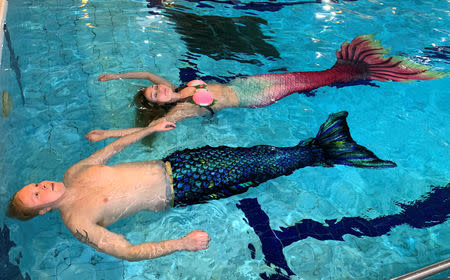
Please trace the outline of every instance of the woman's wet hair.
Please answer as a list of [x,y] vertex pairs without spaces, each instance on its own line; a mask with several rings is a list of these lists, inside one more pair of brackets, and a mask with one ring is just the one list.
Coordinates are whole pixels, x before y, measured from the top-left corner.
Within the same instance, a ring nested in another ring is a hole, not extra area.
[[[147,88],[141,88],[137,93],[134,98],[134,102],[136,106],[136,114],[135,123],[137,127],[143,127],[148,125],[152,121],[163,117],[175,106],[177,102],[161,104],[159,103],[155,103],[148,101],[144,94],[146,89]],[[174,91],[178,92],[187,87],[186,84],[175,89]]]

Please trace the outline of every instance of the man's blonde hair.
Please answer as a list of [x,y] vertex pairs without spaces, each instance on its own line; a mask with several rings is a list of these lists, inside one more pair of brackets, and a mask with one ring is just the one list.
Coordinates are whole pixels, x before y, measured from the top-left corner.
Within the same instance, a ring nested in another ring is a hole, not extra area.
[[35,209],[31,208],[25,206],[21,200],[17,197],[17,192],[10,200],[8,208],[6,215],[11,218],[13,218],[24,221],[29,220],[33,218],[39,214],[39,209]]

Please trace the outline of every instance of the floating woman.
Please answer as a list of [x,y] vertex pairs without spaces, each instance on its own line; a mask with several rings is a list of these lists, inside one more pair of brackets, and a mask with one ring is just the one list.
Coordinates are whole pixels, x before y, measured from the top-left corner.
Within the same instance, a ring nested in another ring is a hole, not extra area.
[[[190,117],[205,115],[209,112],[215,112],[225,108],[236,107],[258,108],[267,106],[295,92],[307,92],[324,86],[361,80],[394,81],[405,82],[416,80],[430,80],[444,77],[449,74],[436,71],[430,71],[430,67],[414,63],[402,57],[382,57],[389,51],[382,47],[380,41],[374,39],[374,35],[362,35],[353,39],[351,43],[345,42],[341,45],[341,50],[336,53],[337,61],[333,67],[324,71],[292,72],[280,74],[269,74],[248,76],[234,79],[228,84],[206,83],[200,80],[191,81],[184,87],[176,88],[172,83],[161,77],[148,72],[134,72],[118,74],[103,74],[99,76],[98,81],[107,81],[117,79],[146,79],[155,84],[140,91],[149,103],[163,104],[175,104],[163,118],[172,122],[177,122]],[[113,137],[120,137],[136,131],[143,128],[128,128],[130,129],[107,130],[93,130],[86,135],[87,139],[94,142]]]

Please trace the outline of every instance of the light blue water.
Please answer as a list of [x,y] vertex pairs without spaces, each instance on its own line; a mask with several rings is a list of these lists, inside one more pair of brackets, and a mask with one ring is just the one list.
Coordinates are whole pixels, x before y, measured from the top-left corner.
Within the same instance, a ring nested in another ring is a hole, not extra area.
[[[234,53],[216,61],[214,54],[192,53],[180,34],[173,16],[174,7],[148,8],[146,1],[88,1],[28,1],[9,2],[7,24],[20,70],[25,102],[23,106],[13,67],[9,64],[10,50],[4,46],[1,76],[13,97],[14,109],[8,118],[0,118],[0,125],[4,135],[0,150],[3,155],[0,166],[2,203],[23,185],[45,179],[60,180],[67,167],[107,144],[103,143],[90,144],[83,137],[90,129],[132,127],[134,123],[133,95],[144,82],[127,80],[100,83],[95,80],[100,74],[143,70],[158,73],[175,83],[180,83],[179,69],[197,65],[200,75],[223,76],[261,74],[280,69],[287,71],[323,70],[335,64],[335,52],[342,42],[361,34],[375,33],[392,54],[406,56],[417,62],[433,65],[435,70],[449,71],[449,20],[448,1],[366,1],[298,4],[284,7],[277,11],[261,11],[234,8],[241,6],[203,1],[203,7],[184,1],[173,1],[178,11],[204,16],[219,16],[233,19],[239,26],[243,17],[257,17],[267,21],[257,25],[280,55],[264,56],[262,51]],[[349,112],[348,121],[353,138],[382,158],[397,162],[398,168],[386,170],[365,170],[339,166],[332,168],[305,168],[288,177],[277,178],[239,196],[190,207],[173,209],[165,213],[142,213],[111,226],[111,230],[125,235],[133,243],[163,240],[181,236],[196,228],[207,231],[212,238],[209,250],[195,253],[180,252],[159,259],[132,263],[121,261],[100,253],[78,242],[65,228],[56,212],[25,223],[0,218],[11,230],[11,239],[18,245],[9,252],[12,263],[21,254],[19,268],[33,279],[259,279],[262,273],[273,274],[276,270],[265,263],[260,240],[235,204],[245,198],[257,198],[263,211],[269,216],[271,229],[289,226],[302,219],[324,220],[358,216],[371,218],[398,213],[400,209],[394,202],[414,201],[430,190],[430,185],[445,185],[450,179],[449,157],[450,78],[414,83],[375,83],[341,88],[329,87],[318,89],[315,97],[294,94],[271,106],[255,110],[233,108],[218,113],[212,118],[194,118],[179,123],[176,130],[158,135],[151,148],[139,143],[127,149],[113,159],[111,163],[161,158],[174,150],[211,145],[249,146],[261,144],[287,146],[314,135],[328,114],[344,110]],[[343,241],[304,239],[289,245],[283,252],[295,279],[383,279],[395,276],[450,257],[450,230],[448,222],[420,230],[403,224],[383,236],[358,238],[346,234]],[[441,58],[426,49],[441,46]],[[248,248],[249,242],[256,248],[254,258]],[[205,49],[209,44],[203,43],[200,48]]]

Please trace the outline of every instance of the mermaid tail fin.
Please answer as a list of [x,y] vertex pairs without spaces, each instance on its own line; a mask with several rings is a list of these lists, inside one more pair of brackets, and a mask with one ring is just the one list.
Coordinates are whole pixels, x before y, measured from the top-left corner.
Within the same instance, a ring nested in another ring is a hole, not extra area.
[[337,60],[336,65],[352,63],[359,66],[358,70],[365,72],[364,78],[381,81],[391,81],[408,82],[414,80],[430,80],[445,77],[449,73],[428,70],[432,67],[414,63],[406,58],[402,57],[383,57],[383,55],[389,53],[388,49],[383,48],[379,40],[375,40],[373,34],[363,35],[354,38],[349,44],[346,40],[341,46],[341,50],[336,52]]
[[394,162],[381,160],[375,154],[364,147],[357,144],[351,137],[346,120],[348,113],[344,111],[332,115],[322,124],[316,137],[310,140],[310,143],[304,143],[307,144],[312,144],[318,146],[323,149],[325,158],[332,164],[338,164],[364,168],[388,168],[397,166]]

